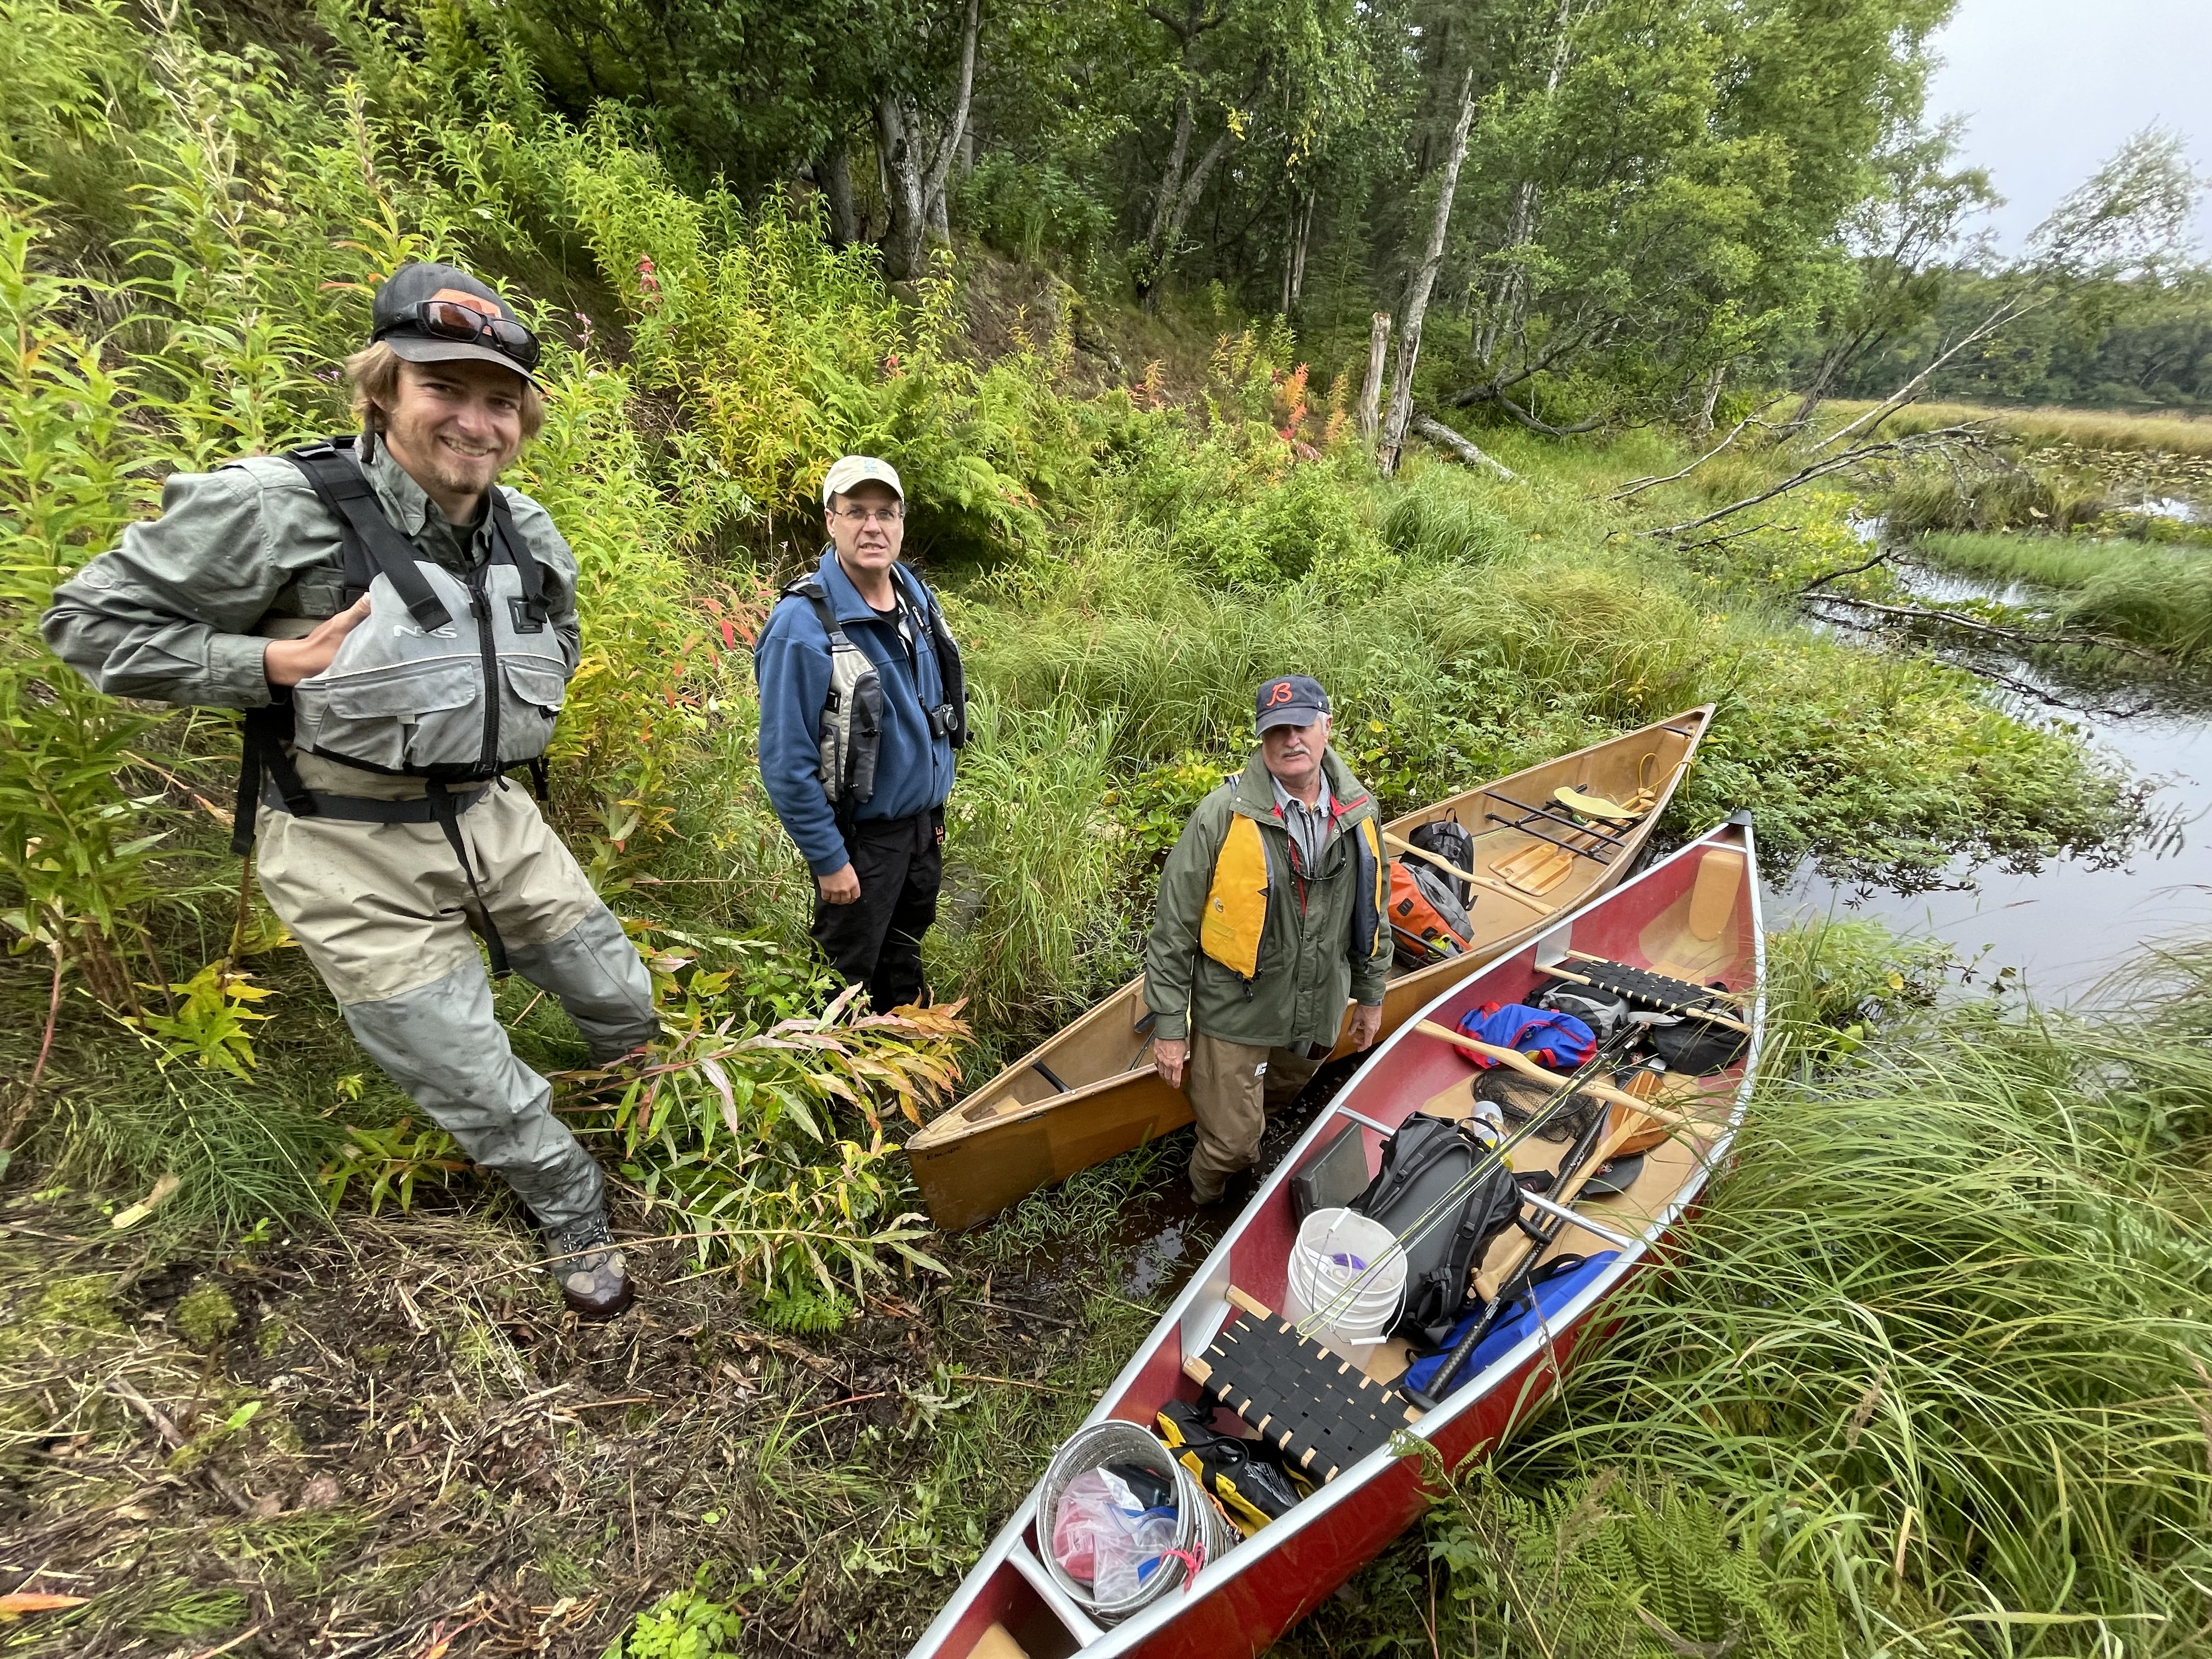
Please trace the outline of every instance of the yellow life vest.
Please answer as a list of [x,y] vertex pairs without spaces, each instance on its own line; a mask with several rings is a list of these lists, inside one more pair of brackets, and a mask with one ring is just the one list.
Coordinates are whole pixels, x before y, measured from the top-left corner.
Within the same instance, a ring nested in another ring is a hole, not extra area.
[[[1271,888],[1264,842],[1255,819],[1232,812],[1202,913],[1199,940],[1203,953],[1248,981],[1255,977]],[[1363,957],[1379,954],[1387,912],[1388,876],[1376,823],[1371,816],[1357,824],[1355,878],[1360,883],[1352,920],[1352,949]]]
[[1256,821],[1241,813],[1231,813],[1200,921],[1200,942],[1203,952],[1248,981],[1255,977],[1264,928],[1270,884],[1265,846]]

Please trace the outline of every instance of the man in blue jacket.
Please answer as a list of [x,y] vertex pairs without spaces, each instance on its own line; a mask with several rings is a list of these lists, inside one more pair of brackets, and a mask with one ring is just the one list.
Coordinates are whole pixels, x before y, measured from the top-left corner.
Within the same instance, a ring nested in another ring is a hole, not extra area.
[[933,593],[898,562],[903,538],[903,489],[896,469],[876,457],[845,456],[829,469],[822,491],[831,542],[814,574],[787,586],[755,646],[761,708],[760,763],[767,794],[817,883],[811,933],[842,977],[864,986],[879,1011],[920,1000],[922,994],[921,939],[934,920],[941,873],[943,809],[954,775],[953,750],[966,741],[964,679],[959,657]]

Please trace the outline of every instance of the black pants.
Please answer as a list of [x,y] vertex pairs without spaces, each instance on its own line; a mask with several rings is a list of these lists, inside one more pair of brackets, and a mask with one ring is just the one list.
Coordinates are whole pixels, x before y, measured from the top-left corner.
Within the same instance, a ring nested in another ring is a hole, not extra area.
[[871,1005],[879,1012],[918,1000],[923,989],[921,939],[934,921],[941,878],[938,814],[928,811],[903,819],[860,821],[845,838],[861,895],[853,904],[829,905],[817,897],[811,931],[840,976],[866,986]]

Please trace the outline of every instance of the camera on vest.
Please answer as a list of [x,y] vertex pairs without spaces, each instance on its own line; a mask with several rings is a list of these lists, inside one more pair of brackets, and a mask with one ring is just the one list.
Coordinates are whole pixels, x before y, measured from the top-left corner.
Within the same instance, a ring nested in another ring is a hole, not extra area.
[[927,709],[927,715],[928,727],[933,738],[949,738],[953,728],[953,710],[950,702]]

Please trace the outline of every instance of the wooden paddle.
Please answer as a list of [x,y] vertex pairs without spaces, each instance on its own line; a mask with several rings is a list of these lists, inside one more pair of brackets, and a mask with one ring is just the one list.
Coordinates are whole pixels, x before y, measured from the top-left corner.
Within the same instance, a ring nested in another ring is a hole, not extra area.
[[1459,867],[1441,856],[1415,846],[1395,836],[1385,833],[1385,844],[1399,851],[1410,854],[1460,879],[1501,895],[1547,915],[1552,914],[1555,907],[1537,901],[1503,884]]

